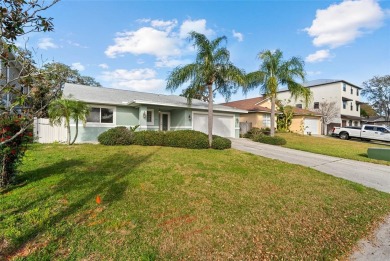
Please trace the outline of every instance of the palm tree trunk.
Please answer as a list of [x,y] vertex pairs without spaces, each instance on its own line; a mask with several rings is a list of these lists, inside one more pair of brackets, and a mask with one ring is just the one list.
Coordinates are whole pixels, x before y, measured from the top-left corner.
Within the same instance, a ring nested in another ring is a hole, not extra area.
[[213,146],[212,145],[212,139],[213,121],[213,97],[212,84],[210,84],[209,86],[208,84],[208,89],[209,95],[208,100],[209,98],[208,111],[208,133],[209,147]]
[[270,135],[272,138],[275,134],[275,108],[276,98],[274,94],[273,94],[271,98],[271,120],[270,127],[271,125],[270,130]]
[[75,136],[73,140],[70,144],[71,145],[73,145],[75,142],[78,135],[78,119],[75,120],[76,127]]
[[67,144],[70,145],[71,134],[70,125],[70,121],[68,120],[66,124],[67,130]]

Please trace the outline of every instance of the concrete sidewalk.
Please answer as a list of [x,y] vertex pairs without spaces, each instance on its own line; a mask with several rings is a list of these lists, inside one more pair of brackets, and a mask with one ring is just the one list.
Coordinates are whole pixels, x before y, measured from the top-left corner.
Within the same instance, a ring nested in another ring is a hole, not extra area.
[[348,180],[385,192],[390,193],[390,166],[376,164],[351,160],[328,156],[290,149],[278,146],[269,145],[256,142],[246,139],[232,139],[232,148],[269,158],[275,159],[286,162],[306,166],[328,174]]

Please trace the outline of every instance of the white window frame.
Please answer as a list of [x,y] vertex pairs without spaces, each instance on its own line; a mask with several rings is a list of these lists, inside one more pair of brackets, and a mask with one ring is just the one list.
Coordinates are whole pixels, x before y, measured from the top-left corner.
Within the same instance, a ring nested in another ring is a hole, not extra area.
[[[110,126],[116,126],[116,107],[110,106],[93,105],[89,105],[90,108],[109,109],[113,110],[113,123],[109,123],[93,122],[88,122],[87,120],[86,125],[88,127],[93,127]],[[100,122],[101,120],[101,110],[100,112]]]
[[263,126],[265,127],[269,127],[267,128],[271,127],[271,118],[270,116],[272,115],[268,114],[264,114],[263,117]]
[[154,125],[154,119],[155,121],[154,116],[154,110],[152,109],[147,109],[147,112],[145,113],[151,112],[151,121],[149,121],[151,122],[147,121],[147,113],[146,116],[147,125]]

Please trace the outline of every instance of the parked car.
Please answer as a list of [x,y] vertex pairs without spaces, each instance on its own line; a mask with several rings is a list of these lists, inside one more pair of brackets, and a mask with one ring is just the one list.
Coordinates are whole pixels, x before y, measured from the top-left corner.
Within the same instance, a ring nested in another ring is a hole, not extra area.
[[390,127],[388,126],[367,125],[363,125],[360,127],[337,127],[333,128],[332,132],[332,136],[337,136],[341,138],[342,139],[347,140],[351,138],[359,138],[363,140],[373,140],[386,141],[390,141]]

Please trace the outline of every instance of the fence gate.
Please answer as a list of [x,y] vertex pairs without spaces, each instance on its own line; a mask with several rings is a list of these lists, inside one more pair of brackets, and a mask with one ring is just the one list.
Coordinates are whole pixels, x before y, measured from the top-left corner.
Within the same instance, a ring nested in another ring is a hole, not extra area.
[[240,135],[246,134],[252,127],[252,122],[241,122],[239,123],[240,127]]
[[67,138],[67,131],[63,122],[60,127],[55,125],[51,126],[49,122],[49,119],[43,118],[38,118],[40,119],[35,118],[34,121],[34,140],[39,143],[49,143],[58,142],[62,143],[66,142]]

